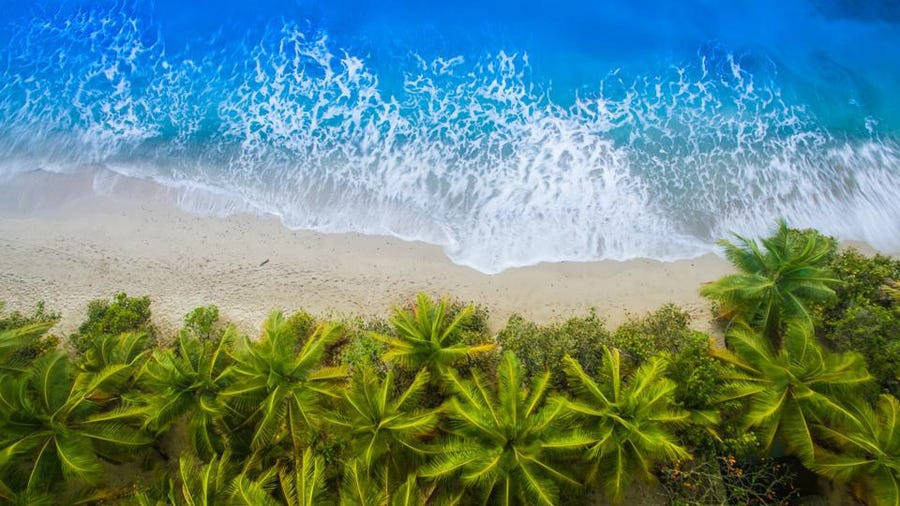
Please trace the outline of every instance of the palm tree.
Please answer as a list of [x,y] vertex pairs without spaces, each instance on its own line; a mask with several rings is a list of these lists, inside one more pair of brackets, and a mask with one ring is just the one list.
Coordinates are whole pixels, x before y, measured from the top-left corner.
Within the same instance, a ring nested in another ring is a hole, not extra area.
[[230,455],[227,451],[221,455],[213,456],[208,463],[201,464],[194,457],[184,456],[179,459],[178,479],[180,487],[175,499],[168,497],[170,501],[191,506],[209,505],[236,506],[240,505],[253,506],[275,506],[280,504],[272,495],[274,473],[270,471],[254,480],[242,472],[238,473],[236,467],[230,463]]
[[146,408],[145,426],[158,434],[168,429],[174,421],[183,417],[187,420],[188,437],[192,447],[199,456],[208,456],[224,449],[220,439],[228,434],[224,419],[229,409],[218,395],[229,386],[227,370],[231,362],[229,353],[237,332],[230,326],[221,337],[201,340],[185,332],[180,335],[174,349],[168,348],[154,353],[141,378],[145,393],[140,397]]
[[816,429],[829,441],[843,452],[834,454],[824,452],[816,457],[812,465],[812,469],[832,479],[840,481],[858,480],[866,485],[867,490],[865,494],[874,505],[896,506],[900,505],[900,400],[888,394],[882,394],[877,401],[876,410],[864,402],[851,403],[856,423],[851,422],[839,428],[817,424]]
[[26,349],[37,344],[46,333],[56,322],[52,321],[35,323],[0,331],[0,374],[7,372],[24,372],[28,361],[20,355]]
[[413,370],[425,367],[436,377],[440,377],[445,368],[455,365],[465,358],[492,350],[496,345],[487,343],[479,345],[468,346],[458,342],[457,328],[471,313],[474,307],[468,306],[460,311],[452,321],[447,322],[447,314],[446,301],[441,300],[436,306],[426,294],[420,293],[417,298],[417,305],[411,310],[396,308],[391,320],[398,337],[373,334],[375,338],[387,344],[390,349],[383,355],[384,359]]
[[738,245],[725,240],[718,242],[724,248],[726,257],[741,272],[723,278],[702,288],[700,294],[720,302],[722,314],[733,319],[743,320],[769,337],[776,337],[781,330],[782,323],[788,319],[811,319],[807,304],[821,302],[833,297],[836,293],[828,286],[840,282],[831,276],[826,267],[827,260],[833,246],[818,234],[799,234],[790,230],[782,219],[774,236],[762,240],[763,251],[756,241],[736,235]]
[[[627,487],[635,476],[651,482],[655,465],[664,461],[689,458],[689,454],[679,443],[675,430],[691,421],[691,413],[676,408],[674,400],[675,383],[664,376],[667,366],[666,360],[660,356],[652,358],[627,377],[623,378],[619,350],[604,348],[601,380],[597,381],[585,373],[580,363],[568,355],[563,358],[570,386],[576,394],[574,399],[559,399],[565,414],[578,421],[579,429],[566,441],[561,441],[560,447],[585,447],[584,457],[590,462],[587,478],[590,483],[602,479],[602,488],[613,502],[621,502]],[[713,422],[715,417],[707,414],[704,421]]]
[[0,433],[0,468],[9,466],[28,471],[24,489],[29,493],[41,491],[45,486],[61,480],[94,482],[101,470],[101,457],[110,458],[124,450],[133,450],[152,441],[146,435],[128,424],[137,415],[133,410],[116,408],[119,399],[116,393],[119,386],[131,373],[133,366],[128,364],[111,365],[96,373],[81,373],[73,376],[72,365],[64,352],[58,350],[38,358],[26,375],[14,380],[6,380],[0,387],[0,412],[2,416]]
[[[357,459],[353,459],[345,464],[343,468],[343,478],[340,491],[339,504],[343,506],[423,506],[428,503],[436,487],[432,486],[424,489],[418,485],[416,474],[409,474],[403,482],[394,487],[386,486],[387,481],[381,476],[371,477],[367,471],[371,471],[371,468],[367,468]],[[448,504],[456,504],[451,499]]]
[[417,409],[415,404],[429,381],[429,373],[424,369],[419,371],[409,386],[401,392],[395,392],[394,372],[390,370],[382,381],[370,368],[362,367],[354,376],[351,388],[344,392],[345,415],[339,419],[331,418],[332,422],[347,430],[351,450],[363,466],[370,468],[386,457],[386,475],[396,475],[405,476],[408,471],[405,456],[412,452],[418,453],[424,451],[416,445],[420,438],[434,432],[438,419],[434,411]]
[[320,419],[319,401],[323,397],[335,397],[339,394],[331,387],[345,378],[346,372],[342,367],[323,367],[322,363],[326,348],[338,336],[338,328],[333,325],[322,325],[303,343],[290,330],[280,311],[274,311],[264,323],[262,338],[254,342],[244,337],[241,348],[232,354],[234,362],[229,374],[230,385],[220,395],[237,411],[245,414],[245,424],[253,423],[251,447],[256,451],[289,438],[295,455],[300,456],[304,440]]
[[295,458],[293,469],[282,468],[279,473],[280,490],[285,501],[289,506],[315,506],[322,503],[324,492],[324,459],[320,456],[314,455],[311,448],[307,448],[299,462]]
[[537,377],[530,389],[524,388],[520,363],[513,353],[505,352],[501,360],[496,391],[492,392],[477,371],[472,371],[472,381],[463,381],[453,369],[446,369],[445,377],[455,394],[446,404],[444,409],[449,419],[451,438],[437,446],[435,460],[424,468],[420,475],[427,478],[445,479],[458,477],[464,487],[482,495],[485,500],[493,498],[504,504],[519,502],[534,504],[555,504],[558,494],[557,482],[562,482],[568,487],[578,487],[579,483],[553,466],[550,453],[558,445],[561,438],[568,439],[556,424],[559,405],[545,406],[544,401],[550,378],[549,371]]
[[768,449],[778,435],[798,457],[806,463],[812,462],[815,448],[812,425],[825,420],[848,420],[859,424],[855,416],[840,399],[841,395],[870,380],[862,358],[856,353],[831,353],[824,350],[816,340],[811,325],[802,321],[789,323],[783,339],[783,347],[776,351],[768,339],[744,326],[735,327],[726,339],[733,351],[713,347],[710,352],[734,368],[727,374],[730,383],[718,400],[747,399],[750,407],[743,418],[746,428],[756,427],[761,435],[764,448]]
[[114,365],[124,365],[135,366],[130,369],[137,374],[141,368],[136,366],[149,356],[148,343],[148,337],[146,333],[140,332],[127,332],[118,335],[108,334],[103,334],[91,337],[84,342],[86,347],[76,365],[80,370],[92,373],[96,373]]

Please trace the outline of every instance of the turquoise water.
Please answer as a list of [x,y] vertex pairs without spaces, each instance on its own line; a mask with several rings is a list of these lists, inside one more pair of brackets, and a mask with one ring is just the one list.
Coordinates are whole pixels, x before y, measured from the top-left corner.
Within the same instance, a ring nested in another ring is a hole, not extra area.
[[900,251],[900,6],[895,2],[838,0],[521,2],[191,2],[160,0],[153,2],[3,2],[5,20],[0,37],[0,181],[15,173],[34,170],[65,172],[105,169],[178,188],[179,204],[191,212],[222,215],[238,209],[277,214],[288,228],[387,234],[441,245],[452,260],[490,273],[539,261],[691,257],[714,250],[714,241],[729,231],[761,235],[781,216],[798,226],[813,226],[844,239],[863,240],[888,251]]

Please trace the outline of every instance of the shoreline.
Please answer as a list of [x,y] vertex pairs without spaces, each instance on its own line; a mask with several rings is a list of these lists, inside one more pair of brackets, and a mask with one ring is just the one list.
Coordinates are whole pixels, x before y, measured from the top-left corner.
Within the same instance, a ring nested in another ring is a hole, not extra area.
[[82,320],[87,302],[123,291],[131,295],[150,295],[155,323],[167,331],[178,327],[184,314],[200,304],[217,303],[224,319],[235,323],[242,331],[254,333],[270,309],[303,310],[325,316],[386,316],[394,304],[402,303],[421,291],[484,304],[491,312],[491,327],[500,329],[514,312],[539,322],[558,321],[595,310],[611,327],[672,301],[691,313],[696,328],[710,330],[709,304],[697,294],[700,285],[732,271],[723,259],[711,253],[695,259],[666,262],[648,260],[544,263],[491,275],[452,263],[438,246],[392,238],[351,233],[331,234],[286,229],[276,217],[238,214],[222,218],[191,215],[177,208],[172,192],[144,180],[132,180],[108,193],[90,191],[94,183],[91,174],[51,175],[55,184],[48,184],[48,173],[21,174],[4,188],[8,196],[0,206],[0,295],[8,310],[28,311],[39,299],[62,316],[54,331],[63,335],[74,330]]

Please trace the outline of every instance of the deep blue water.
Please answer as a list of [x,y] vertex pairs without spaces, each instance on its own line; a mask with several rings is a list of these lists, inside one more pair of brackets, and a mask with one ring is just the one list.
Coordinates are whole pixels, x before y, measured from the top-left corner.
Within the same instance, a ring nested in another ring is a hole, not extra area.
[[287,227],[386,234],[441,244],[452,260],[489,272],[540,261],[643,258],[683,259],[710,251],[727,230],[761,235],[779,218],[892,251],[900,248],[900,2],[839,0],[511,2],[205,1],[161,0],[154,2],[0,1],[5,17],[0,30],[0,177],[31,169],[66,172],[102,168],[178,187],[181,205],[192,212],[222,214],[246,208],[279,215]]

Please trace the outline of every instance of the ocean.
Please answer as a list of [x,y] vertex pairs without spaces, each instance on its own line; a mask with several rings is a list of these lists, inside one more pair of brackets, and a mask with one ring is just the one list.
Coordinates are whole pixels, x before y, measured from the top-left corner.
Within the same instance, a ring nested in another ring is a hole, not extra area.
[[667,260],[691,258],[716,250],[715,241],[733,232],[755,236],[771,231],[777,218],[894,253],[900,250],[900,6],[896,0],[718,0],[366,2],[362,1],[0,1],[0,188],[18,173],[36,170],[65,173],[99,170],[156,181],[177,190],[180,207],[207,216],[251,211],[279,216],[286,228],[388,235],[440,245],[452,261],[489,273],[540,262],[644,258]]

